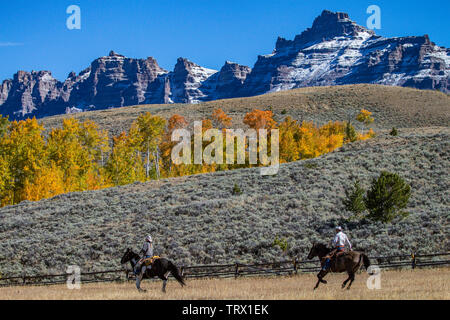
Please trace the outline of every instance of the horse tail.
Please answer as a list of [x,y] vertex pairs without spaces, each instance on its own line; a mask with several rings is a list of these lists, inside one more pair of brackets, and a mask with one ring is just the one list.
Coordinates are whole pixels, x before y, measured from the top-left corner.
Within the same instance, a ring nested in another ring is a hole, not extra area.
[[171,273],[178,282],[183,286],[187,285],[186,284],[184,280],[182,275],[180,273],[179,268],[174,265],[170,260],[168,263],[168,268]]
[[369,259],[367,255],[363,253],[361,255],[363,260],[364,266],[366,269],[367,270],[371,264]]

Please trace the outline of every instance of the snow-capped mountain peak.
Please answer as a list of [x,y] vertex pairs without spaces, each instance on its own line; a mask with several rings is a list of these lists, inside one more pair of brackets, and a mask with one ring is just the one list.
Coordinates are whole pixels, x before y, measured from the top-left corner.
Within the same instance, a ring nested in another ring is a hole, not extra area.
[[0,114],[7,115],[12,119],[68,113],[146,103],[195,103],[217,99],[250,96],[308,86],[316,86],[367,83],[413,87],[421,89],[436,89],[450,93],[450,50],[433,44],[427,35],[419,36],[388,38],[377,36],[375,32],[357,24],[346,13],[325,11],[313,21],[312,26],[290,40],[279,37],[272,53],[258,56],[254,69],[227,61],[219,71],[203,67],[184,58],[178,59],[173,71],[169,72],[160,67],[154,58],[140,59],[129,58],[112,51],[108,55],[94,60],[89,67],[78,74],[71,72],[65,82],[59,82],[47,71],[19,72],[11,79],[5,80],[0,86]]

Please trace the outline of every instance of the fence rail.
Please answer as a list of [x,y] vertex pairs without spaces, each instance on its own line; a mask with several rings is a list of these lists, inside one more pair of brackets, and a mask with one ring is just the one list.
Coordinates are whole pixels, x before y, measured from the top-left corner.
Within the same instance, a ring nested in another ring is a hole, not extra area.
[[[289,275],[301,273],[306,273],[317,272],[320,268],[316,260],[313,261],[301,260],[295,259],[263,263],[247,264],[242,264],[237,262],[232,264],[210,265],[184,266],[180,268],[185,279],[212,278],[233,278],[270,275],[274,276]],[[441,267],[450,265],[450,252],[445,253],[427,254],[417,254],[389,256],[369,257],[373,265],[377,265],[380,269],[397,268],[402,268]],[[50,285],[67,283],[69,273],[63,274],[28,275],[5,277],[0,277],[0,287],[20,285]],[[131,269],[117,269],[115,270],[109,270],[93,272],[83,272],[80,274],[82,283],[108,282],[115,282],[131,280],[134,278]]]

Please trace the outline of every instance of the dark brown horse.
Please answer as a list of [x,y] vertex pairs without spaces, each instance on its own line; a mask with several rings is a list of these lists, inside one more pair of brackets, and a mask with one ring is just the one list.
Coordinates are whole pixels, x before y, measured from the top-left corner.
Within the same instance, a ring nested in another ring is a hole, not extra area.
[[[139,291],[145,292],[146,290],[141,289],[140,284],[143,279],[149,279],[154,277],[158,277],[163,280],[163,284],[162,291],[166,293],[166,286],[168,278],[169,273],[173,275],[176,280],[183,286],[185,285],[185,282],[179,268],[174,265],[170,260],[163,258],[159,258],[154,260],[152,264],[150,269],[144,266],[142,267],[140,271],[136,276],[136,286]],[[132,251],[129,247],[125,253],[121,260],[121,264],[126,264],[124,263],[130,262],[132,269],[136,272],[135,268],[137,263],[140,259],[140,256]]]
[[[370,260],[364,253],[356,251],[349,251],[332,260],[330,268],[326,271],[322,269],[317,276],[318,280],[314,290],[318,288],[319,284],[322,283],[326,284],[328,282],[323,279],[329,271],[336,273],[347,272],[349,277],[342,283],[342,288],[345,288],[346,284],[350,281],[350,282],[347,288],[349,290],[355,278],[355,274],[360,268],[363,264],[366,269],[370,266]],[[325,257],[330,253],[331,249],[322,244],[314,244],[309,253],[307,258],[311,259],[317,256],[321,263],[322,268],[325,262]]]

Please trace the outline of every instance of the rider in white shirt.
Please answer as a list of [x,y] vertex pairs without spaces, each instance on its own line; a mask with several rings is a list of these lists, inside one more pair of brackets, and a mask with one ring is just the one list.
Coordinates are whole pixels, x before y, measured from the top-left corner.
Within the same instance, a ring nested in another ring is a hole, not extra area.
[[342,232],[342,228],[339,226],[337,227],[336,228],[336,232],[337,232],[333,241],[333,248],[337,248],[338,250],[338,252],[343,251],[344,251],[346,245],[348,246],[350,250],[352,250],[352,246],[346,234]]
[[333,249],[332,250],[325,258],[326,258],[325,263],[322,269],[323,270],[325,271],[329,269],[331,265],[331,260],[336,254],[336,258],[340,256],[345,250],[345,246],[347,245],[350,251],[352,250],[352,246],[346,234],[342,232],[342,227],[338,226],[336,228],[336,234],[332,242]]

